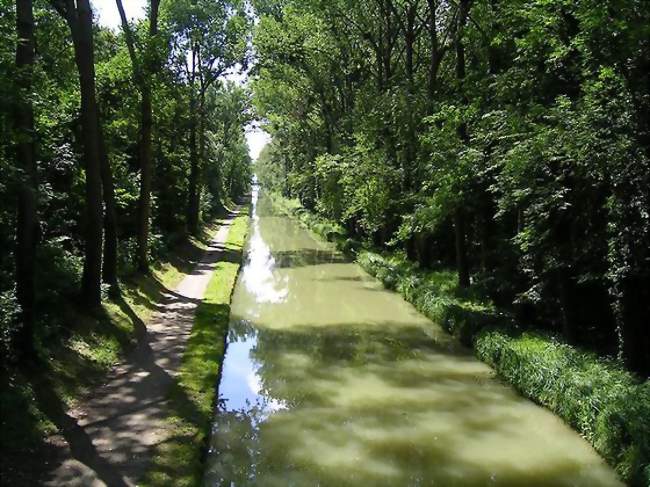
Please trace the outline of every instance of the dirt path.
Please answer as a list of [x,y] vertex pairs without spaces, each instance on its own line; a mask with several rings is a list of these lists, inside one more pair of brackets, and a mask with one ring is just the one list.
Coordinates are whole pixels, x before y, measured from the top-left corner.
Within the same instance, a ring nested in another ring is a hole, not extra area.
[[191,332],[195,310],[203,297],[216,263],[220,260],[229,229],[235,216],[231,215],[218,231],[205,254],[193,272],[185,277],[176,290],[165,293],[165,298],[142,333],[139,346],[118,366],[111,372],[105,384],[93,392],[88,401],[66,414],[67,424],[64,443],[64,457],[54,466],[45,484],[51,486],[133,486],[144,473],[155,446],[166,439],[168,433],[165,421],[169,411],[167,396],[175,377],[179,372],[182,355]]

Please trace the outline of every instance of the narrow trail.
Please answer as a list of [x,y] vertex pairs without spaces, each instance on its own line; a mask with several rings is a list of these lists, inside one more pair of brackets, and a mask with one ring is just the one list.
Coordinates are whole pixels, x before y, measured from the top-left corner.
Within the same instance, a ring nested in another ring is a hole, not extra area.
[[194,270],[188,274],[176,289],[164,293],[165,298],[147,325],[139,321],[139,345],[108,376],[105,383],[90,394],[87,400],[65,414],[66,427],[62,434],[51,440],[63,447],[63,455],[52,468],[44,485],[57,486],[134,486],[145,472],[156,446],[167,439],[170,427],[164,422],[170,411],[168,395],[180,370],[181,360],[192,328],[195,311],[201,302],[216,264],[224,255],[224,246],[231,225],[237,213],[227,217]]

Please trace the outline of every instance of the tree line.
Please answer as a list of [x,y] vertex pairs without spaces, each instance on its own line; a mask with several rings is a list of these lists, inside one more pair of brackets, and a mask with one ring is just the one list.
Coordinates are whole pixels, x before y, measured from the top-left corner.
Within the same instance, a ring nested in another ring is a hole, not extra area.
[[305,207],[341,223],[352,238],[404,253],[425,268],[456,267],[459,288],[482,288],[497,304],[510,308],[519,322],[561,333],[567,341],[621,357],[632,370],[650,373],[650,331],[648,324],[650,293],[650,8],[641,0],[513,0],[260,0],[253,2],[260,17],[253,41],[258,58],[253,85],[254,103],[274,140],[259,160],[257,173],[266,186],[300,200]]
[[148,272],[151,264],[188,235],[199,233],[202,221],[210,218],[247,189],[252,172],[245,140],[245,128],[251,117],[249,94],[245,88],[226,80],[226,75],[248,69],[251,16],[243,2],[198,0],[163,1],[149,0],[144,20],[128,21],[122,0],[114,1],[121,20],[121,28],[115,31],[99,25],[89,0],[0,0],[0,31],[5,40],[0,47],[0,172],[0,245],[5,249],[0,259],[0,342],[4,358],[34,354],[34,338],[41,336],[60,300],[78,300],[91,309],[100,304],[105,293],[119,293],[119,278],[134,272]]

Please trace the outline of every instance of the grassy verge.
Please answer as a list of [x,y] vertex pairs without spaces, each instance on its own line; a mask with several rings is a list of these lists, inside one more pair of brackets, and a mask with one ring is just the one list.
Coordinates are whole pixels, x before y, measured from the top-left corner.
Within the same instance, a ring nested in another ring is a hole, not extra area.
[[[178,386],[171,393],[173,415],[168,420],[172,429],[171,437],[159,446],[152,465],[143,483],[146,486],[188,486],[199,485],[203,470],[202,459],[212,420],[216,385],[220,374],[230,313],[230,300],[240,266],[239,256],[231,261],[226,259],[218,263],[207,289],[204,300],[198,307],[192,332],[184,354]],[[226,243],[226,250],[240,256],[245,241],[248,227],[248,216],[244,214],[235,219]]]
[[476,338],[475,347],[478,356],[496,369],[499,375],[515,386],[522,394],[545,406],[561,417],[588,440],[595,448],[616,470],[621,477],[634,486],[650,486],[650,381],[641,384],[620,366],[556,341],[548,337],[527,333],[513,336],[498,330],[486,330]]
[[91,313],[79,308],[71,301],[59,299],[52,306],[53,310],[40,318],[44,325],[36,342],[40,361],[37,367],[15,367],[0,370],[0,402],[1,408],[0,465],[3,481],[13,485],[37,485],[45,472],[44,461],[56,454],[56,447],[44,440],[66,429],[66,411],[91,391],[137,342],[137,330],[149,319],[167,289],[173,289],[194,266],[217,227],[217,222],[205,229],[201,236],[184,241],[167,260],[155,263],[151,274],[134,276],[123,280],[121,284],[122,294],[120,298],[106,299],[100,308]]
[[148,321],[156,307],[162,298],[162,293],[167,289],[175,289],[185,276],[192,271],[204,253],[223,220],[215,220],[203,228],[199,236],[192,236],[181,242],[166,258],[152,264],[150,275],[135,274],[122,281],[121,289],[124,300],[137,316],[144,322]]
[[336,243],[338,248],[354,256],[359,264],[388,288],[399,292],[421,312],[475,350],[478,357],[490,365],[523,395],[553,411],[587,439],[624,480],[633,486],[650,487],[650,381],[641,381],[619,364],[564,344],[555,337],[522,331],[507,313],[494,306],[480,287],[458,288],[456,271],[451,270],[421,271],[401,253],[378,253],[363,249],[346,237],[337,225],[307,212],[297,202],[274,196],[274,201],[278,209],[296,217],[307,227],[327,239]]

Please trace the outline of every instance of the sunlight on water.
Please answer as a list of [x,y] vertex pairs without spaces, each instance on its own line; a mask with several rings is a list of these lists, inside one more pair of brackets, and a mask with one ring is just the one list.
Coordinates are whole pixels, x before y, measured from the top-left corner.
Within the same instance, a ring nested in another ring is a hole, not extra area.
[[622,485],[591,447],[554,415],[524,399],[496,380],[490,368],[477,360],[395,293],[388,292],[360,269],[286,217],[275,215],[268,199],[261,197],[256,202],[246,261],[233,298],[231,326],[204,485],[251,486],[609,486]]
[[[248,243],[248,259],[245,270],[242,274],[242,281],[248,293],[259,303],[278,303],[285,300],[288,292],[285,281],[274,279],[273,270],[276,264],[275,260],[271,253],[270,249],[261,236],[259,223],[260,219],[258,215],[254,212],[252,220],[252,233]],[[257,191],[253,196],[253,204],[256,208],[258,197]]]

